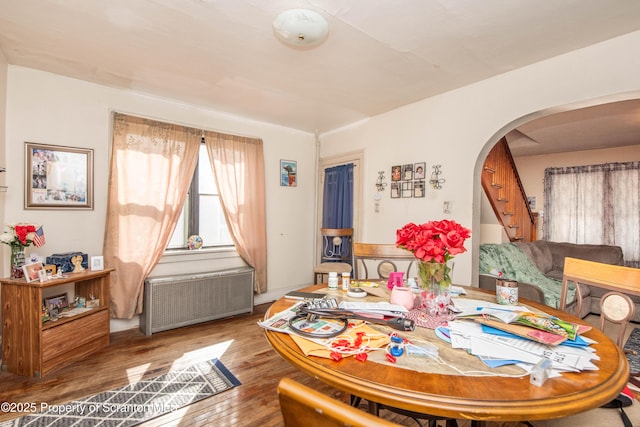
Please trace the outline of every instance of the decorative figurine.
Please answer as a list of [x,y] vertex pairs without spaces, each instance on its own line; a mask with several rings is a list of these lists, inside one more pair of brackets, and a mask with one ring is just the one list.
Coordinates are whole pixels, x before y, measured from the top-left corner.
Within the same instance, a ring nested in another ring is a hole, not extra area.
[[73,273],[77,273],[82,272],[86,269],[82,266],[83,257],[80,255],[78,255],[73,257],[72,258],[71,260],[74,267]]

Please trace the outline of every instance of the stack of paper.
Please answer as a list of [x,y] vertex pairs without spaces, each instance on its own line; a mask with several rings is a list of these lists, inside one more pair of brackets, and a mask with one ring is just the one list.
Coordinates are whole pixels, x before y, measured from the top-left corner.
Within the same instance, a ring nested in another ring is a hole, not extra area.
[[[475,321],[463,320],[456,320],[449,323],[449,334],[453,348],[459,348],[467,350],[471,354],[477,356],[490,366],[499,366],[505,364],[517,364],[529,372],[541,360],[545,358],[552,360],[553,377],[563,372],[577,372],[585,370],[598,370],[593,361],[599,359],[591,345],[594,341],[576,334],[572,339],[561,338],[560,343],[554,341],[550,344],[544,344],[545,340],[532,337],[525,338],[526,334],[516,334],[489,326],[490,322],[479,323]],[[462,311],[461,318],[476,316],[480,313],[491,314],[498,324],[507,325],[519,318],[522,314],[530,311],[525,307],[500,306],[482,301],[455,299],[455,306]],[[538,330],[525,326],[521,327],[536,331]]]

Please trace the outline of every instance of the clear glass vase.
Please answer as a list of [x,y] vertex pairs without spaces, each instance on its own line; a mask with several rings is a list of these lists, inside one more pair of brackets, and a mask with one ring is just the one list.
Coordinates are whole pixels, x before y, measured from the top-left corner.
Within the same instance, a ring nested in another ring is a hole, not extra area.
[[451,280],[451,275],[453,268],[453,261],[442,263],[418,261],[417,264],[423,301],[422,305],[428,314],[435,317],[442,318],[443,322],[447,320],[449,313],[449,307],[451,303],[451,296],[450,292]]
[[10,245],[11,251],[10,265],[11,267],[11,275],[10,277],[15,279],[24,277],[24,274],[22,268],[25,262],[25,249],[23,246],[15,245]]

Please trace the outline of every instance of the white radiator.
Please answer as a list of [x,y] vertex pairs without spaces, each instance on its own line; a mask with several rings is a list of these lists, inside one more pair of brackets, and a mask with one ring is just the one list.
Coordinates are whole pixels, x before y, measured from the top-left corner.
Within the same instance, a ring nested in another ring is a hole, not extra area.
[[243,313],[251,313],[253,309],[254,269],[247,267],[204,273],[174,276],[146,278],[144,288],[144,306],[140,321],[141,330],[147,335],[157,332],[230,316]]

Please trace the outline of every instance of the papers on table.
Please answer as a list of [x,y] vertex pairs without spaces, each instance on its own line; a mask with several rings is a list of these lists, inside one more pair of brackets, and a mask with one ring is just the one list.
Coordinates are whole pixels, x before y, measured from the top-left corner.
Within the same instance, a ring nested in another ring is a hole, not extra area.
[[542,344],[529,340],[502,333],[495,334],[488,330],[478,323],[464,320],[449,321],[449,332],[452,347],[467,350],[470,354],[478,356],[490,366],[508,362],[516,363],[529,372],[542,358],[549,358],[552,362],[553,376],[557,376],[561,372],[577,372],[585,370],[598,370],[592,360],[600,360],[593,349],[588,345],[594,341],[584,338],[584,345],[563,345],[551,346]]
[[352,312],[364,315],[371,315],[372,317],[381,316],[397,317],[406,315],[408,311],[405,307],[397,304],[392,304],[388,302],[376,302],[354,301],[343,301],[338,305],[342,309],[352,311]]

